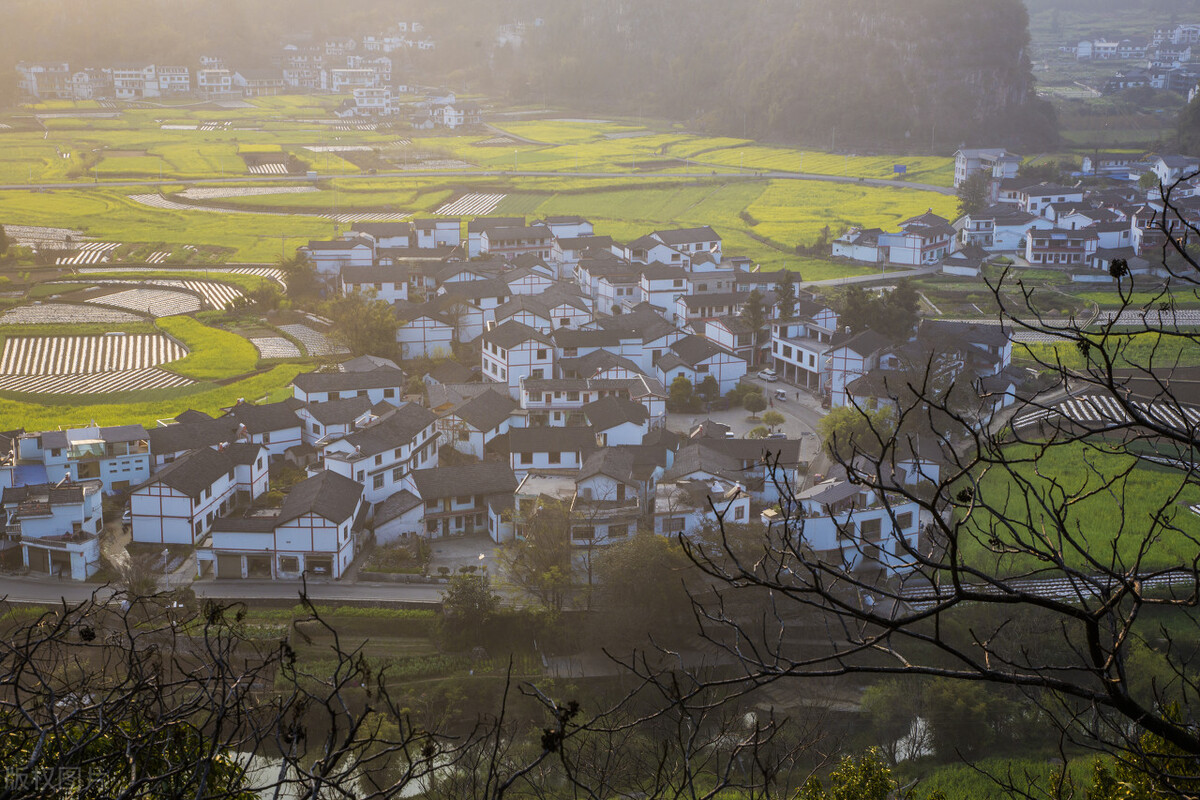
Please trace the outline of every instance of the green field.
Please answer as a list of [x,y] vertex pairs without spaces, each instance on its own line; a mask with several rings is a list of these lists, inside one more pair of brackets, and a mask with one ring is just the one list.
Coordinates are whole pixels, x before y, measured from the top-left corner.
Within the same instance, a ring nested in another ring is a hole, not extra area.
[[[1051,447],[1031,463],[1036,451],[1030,446],[1012,446],[1005,451],[1015,475],[1033,482],[1039,493],[1056,498],[1050,507],[1066,502],[1068,510],[1061,527],[1007,471],[996,467],[980,476],[978,490],[980,501],[1004,510],[1005,518],[1013,523],[1015,531],[999,526],[989,513],[976,510],[968,521],[961,541],[963,562],[1006,573],[1049,567],[1026,556],[998,556],[985,544],[994,536],[1002,547],[1043,534],[1054,540],[1059,534],[1074,537],[1076,543],[1063,546],[1066,563],[1072,567],[1090,570],[1088,556],[1106,564],[1115,556],[1119,570],[1133,565],[1152,525],[1152,520],[1163,506],[1179,531],[1163,531],[1161,525],[1140,565],[1143,570],[1166,568],[1190,562],[1195,554],[1194,537],[1200,534],[1200,518],[1183,506],[1200,502],[1200,486],[1180,471],[1141,463],[1114,445],[1080,443]],[[1101,489],[1106,481],[1112,481],[1111,489]],[[1051,480],[1060,484],[1053,490]]]
[[290,395],[287,385],[298,374],[307,368],[296,364],[278,365],[261,374],[223,386],[206,382],[179,389],[167,389],[106,396],[99,402],[87,403],[77,396],[28,395],[0,397],[0,428],[7,430],[22,427],[29,430],[52,430],[62,426],[142,424],[152,427],[157,419],[174,416],[191,407],[212,415],[219,415],[221,408],[233,406],[240,397],[252,402],[261,398],[276,401]]
[[188,316],[174,316],[157,320],[157,327],[185,345],[190,353],[183,359],[164,365],[164,369],[199,381],[214,380],[247,374],[255,370],[259,360],[258,351],[249,341],[236,334],[207,326]]

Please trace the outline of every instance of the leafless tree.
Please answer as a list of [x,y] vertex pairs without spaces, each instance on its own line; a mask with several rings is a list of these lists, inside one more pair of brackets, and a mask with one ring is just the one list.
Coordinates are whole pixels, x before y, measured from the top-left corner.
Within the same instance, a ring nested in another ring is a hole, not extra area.
[[[1155,239],[1163,282],[1147,292],[1152,279],[1131,274],[1127,260],[1113,260],[1109,274],[1122,303],[1111,315],[1058,318],[1041,311],[1040,292],[1012,270],[987,283],[1002,311],[997,321],[1022,339],[1057,343],[1030,349],[1038,370],[1054,379],[1050,390],[1017,399],[979,383],[949,382],[932,368],[893,379],[887,393],[896,410],[894,429],[872,428],[874,434],[837,459],[849,482],[874,493],[894,526],[901,510],[918,507],[922,526],[919,538],[863,536],[853,523],[840,524],[837,548],[815,549],[796,486],[786,486],[781,518],[752,550],[724,535],[715,549],[686,543],[691,558],[717,585],[694,601],[703,635],[742,665],[741,673],[716,682],[724,686],[759,686],[783,680],[851,675],[915,674],[1016,687],[1056,723],[1065,746],[1113,753],[1167,796],[1195,796],[1200,755],[1197,584],[1200,573],[1200,515],[1188,506],[1199,503],[1200,381],[1181,367],[1200,352],[1199,328],[1175,312],[1178,298],[1198,298],[1197,216],[1171,200],[1177,186],[1164,187],[1147,241]],[[933,480],[911,480],[914,450],[942,465]],[[823,647],[797,642],[799,629],[824,631]],[[881,549],[895,561],[896,570],[872,569]],[[1053,460],[1069,461],[1072,469],[1053,471]],[[762,598],[758,605],[745,606],[746,595]],[[1066,793],[1061,781],[1050,793]]]

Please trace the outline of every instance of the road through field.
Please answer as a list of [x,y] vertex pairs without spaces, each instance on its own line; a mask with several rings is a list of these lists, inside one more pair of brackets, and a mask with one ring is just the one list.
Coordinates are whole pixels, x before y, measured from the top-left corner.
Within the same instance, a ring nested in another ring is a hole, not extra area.
[[282,176],[275,175],[193,179],[160,179],[34,184],[0,184],[0,191],[30,191],[98,188],[145,187],[265,182],[313,182],[324,179],[353,180],[378,180],[382,178],[447,177],[498,177],[608,179],[618,178],[661,183],[664,178],[714,178],[748,180],[798,180],[922,190],[952,196],[957,192],[951,187],[905,181],[782,171],[721,170],[695,171],[681,173],[611,172],[578,172],[502,170],[393,171],[364,174],[319,173],[308,175]]

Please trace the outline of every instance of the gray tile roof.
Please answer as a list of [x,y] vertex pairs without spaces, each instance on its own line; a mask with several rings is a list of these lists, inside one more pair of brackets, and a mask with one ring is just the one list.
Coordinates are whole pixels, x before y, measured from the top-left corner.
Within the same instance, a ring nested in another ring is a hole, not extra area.
[[507,394],[501,394],[492,389],[488,390],[459,404],[450,413],[458,417],[478,430],[488,433],[505,421],[518,406]]
[[641,426],[648,418],[649,414],[645,406],[635,402],[621,398],[609,396],[583,406],[582,412],[596,430],[600,431],[607,430],[625,423],[633,423]]
[[227,454],[207,447],[200,447],[168,464],[139,486],[145,486],[160,482],[192,498],[198,497],[222,476],[234,470],[235,464]]
[[340,524],[352,517],[364,490],[363,486],[355,481],[333,472],[325,470],[294,485],[284,498],[277,522],[284,523],[310,513],[318,515],[331,522]]
[[596,432],[592,427],[584,426],[550,427],[544,426],[524,428],[511,428],[509,434],[509,443],[511,452],[574,452],[589,453],[598,447],[595,436]]
[[433,499],[460,496],[487,495],[501,493],[511,494],[518,487],[515,475],[507,463],[491,461],[466,465],[439,467],[414,471],[411,475],[419,496],[426,501]]

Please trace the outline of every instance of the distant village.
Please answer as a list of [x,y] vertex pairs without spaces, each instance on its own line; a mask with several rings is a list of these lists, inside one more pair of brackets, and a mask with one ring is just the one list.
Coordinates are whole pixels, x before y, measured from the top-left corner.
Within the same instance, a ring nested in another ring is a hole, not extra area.
[[[297,36],[294,41],[283,43],[270,59],[270,67],[253,67],[232,62],[219,54],[201,56],[197,65],[132,63],[73,68],[69,63],[18,63],[18,92],[28,102],[63,100],[132,103],[187,99],[216,102],[285,94],[328,93],[349,96],[335,112],[338,117],[390,118],[406,115],[416,128],[446,127],[453,128],[479,123],[479,104],[457,101],[453,94],[427,91],[425,103],[401,103],[406,96],[415,99],[420,89],[406,81],[399,71],[399,57],[433,51],[437,43],[426,34],[420,22],[399,22],[387,30],[355,37],[332,37],[314,42],[311,36]],[[507,39],[523,35],[524,24],[503,27],[497,37]]]
[[1155,89],[1172,91],[1188,95],[1189,101],[1195,96],[1200,78],[1200,64],[1195,59],[1192,49],[1200,47],[1200,24],[1183,24],[1175,26],[1157,29],[1151,37],[1112,39],[1102,38],[1080,41],[1073,48],[1076,59],[1083,61],[1143,61],[1145,66],[1123,68],[1115,72],[1100,88],[1103,94],[1111,94],[1133,88],[1147,87]]

